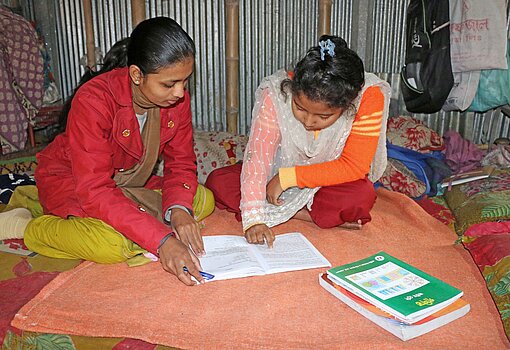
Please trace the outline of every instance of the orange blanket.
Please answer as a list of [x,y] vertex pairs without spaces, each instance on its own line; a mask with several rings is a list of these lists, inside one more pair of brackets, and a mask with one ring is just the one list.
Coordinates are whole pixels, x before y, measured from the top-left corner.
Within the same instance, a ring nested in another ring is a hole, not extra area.
[[[373,220],[360,231],[336,229],[321,230],[311,223],[293,220],[275,229],[277,233],[301,231],[334,266],[356,260],[383,250],[463,290],[472,310],[462,318],[422,336],[405,343],[363,317],[322,289],[317,282],[320,269],[307,270],[216,282],[194,287],[186,287],[164,271],[155,263],[136,268],[129,268],[125,265],[100,265],[88,262],[58,276],[32,300],[22,308],[11,324],[25,330],[93,336],[138,338],[153,343],[189,349],[207,348],[264,349],[400,348],[411,349],[471,349],[475,348],[496,349],[509,349],[510,345],[504,333],[499,316],[479,271],[463,247],[454,243],[456,235],[445,226],[427,214],[413,201],[401,194],[380,190],[373,214]],[[206,222],[204,235],[241,233],[241,225],[234,220],[233,214],[217,210]]]

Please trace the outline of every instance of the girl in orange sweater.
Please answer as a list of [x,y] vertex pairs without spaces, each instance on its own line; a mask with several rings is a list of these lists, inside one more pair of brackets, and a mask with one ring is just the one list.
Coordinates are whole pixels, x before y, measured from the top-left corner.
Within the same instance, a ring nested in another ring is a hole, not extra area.
[[[248,242],[261,244],[267,242],[270,247],[275,239],[271,228],[292,218],[311,220],[323,228],[339,226],[358,228],[371,220],[370,211],[376,199],[373,183],[382,175],[386,165],[386,122],[391,89],[388,84],[370,73],[365,73],[362,61],[356,53],[348,48],[344,39],[332,36],[321,36],[318,46],[312,47],[298,63],[292,73],[281,70],[263,80],[257,90],[250,135],[241,171],[239,166],[220,169],[209,175],[207,186],[214,192],[217,204],[235,212],[240,209],[245,236]],[[231,195],[240,190],[240,207],[238,195]]]

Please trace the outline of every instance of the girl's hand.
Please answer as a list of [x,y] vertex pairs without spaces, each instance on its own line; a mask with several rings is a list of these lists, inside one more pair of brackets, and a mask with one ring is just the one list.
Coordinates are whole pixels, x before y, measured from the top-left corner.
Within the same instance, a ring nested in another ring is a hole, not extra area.
[[264,242],[267,242],[268,248],[272,248],[275,237],[272,231],[267,225],[263,224],[258,224],[249,228],[245,233],[245,237],[248,243],[255,244],[264,244]]
[[279,175],[277,173],[268,183],[266,187],[266,198],[269,203],[275,205],[282,205],[284,202],[281,200],[279,198],[283,191],[283,190],[280,183]]
[[[159,249],[159,253],[160,261],[164,270],[171,273],[177,277],[180,281],[189,286],[195,285],[197,283],[191,279],[191,275],[200,283],[206,282],[199,272],[201,268],[198,259],[184,243],[174,237],[170,237],[163,243]],[[187,269],[187,273],[184,269],[185,266]]]
[[171,216],[170,220],[173,228],[177,236],[182,243],[186,246],[191,246],[192,251],[194,252],[196,256],[203,256],[205,253],[204,246],[202,238],[200,231],[200,227],[198,223],[187,211],[179,208],[173,208],[171,212]]

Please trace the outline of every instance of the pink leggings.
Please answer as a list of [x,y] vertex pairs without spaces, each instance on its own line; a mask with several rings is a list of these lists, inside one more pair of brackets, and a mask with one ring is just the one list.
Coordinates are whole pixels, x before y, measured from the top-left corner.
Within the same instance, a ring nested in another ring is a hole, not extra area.
[[[366,177],[363,179],[338,185],[321,187],[321,189],[315,194],[313,204],[309,212],[313,222],[322,228],[329,228],[337,226],[347,222],[356,222],[360,219],[363,225],[371,220],[370,212],[376,200],[376,194],[372,183]],[[217,207],[221,209],[225,209],[236,214],[237,220],[241,221],[241,215],[239,207],[241,196],[241,191],[240,177],[242,165],[239,163],[234,165],[214,170],[208,177],[205,186],[213,192]]]

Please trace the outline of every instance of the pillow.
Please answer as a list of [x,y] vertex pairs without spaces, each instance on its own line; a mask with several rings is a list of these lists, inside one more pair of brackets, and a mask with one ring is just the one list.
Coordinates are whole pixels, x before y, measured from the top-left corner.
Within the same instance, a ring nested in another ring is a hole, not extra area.
[[[194,130],[194,149],[197,159],[197,174],[199,183],[204,184],[209,174],[215,169],[234,164],[243,159],[244,152],[247,143],[248,137],[243,135],[237,135],[226,132],[208,132]],[[163,176],[163,162],[160,162],[157,168],[156,175]]]
[[456,230],[458,235],[463,235],[472,225],[487,222],[496,222],[510,220],[510,170],[497,170],[488,178],[459,185],[453,186],[451,191],[444,192],[444,196],[446,201],[456,219]]
[[417,178],[415,174],[410,170],[401,162],[392,158],[388,158],[387,167],[378,182],[384,187],[391,190],[402,193],[412,198],[415,198],[423,196],[427,190],[426,184]]
[[475,238],[470,238],[468,243],[463,244],[469,251],[480,270],[485,280],[488,289],[494,301],[501,316],[502,322],[507,336],[510,336],[510,262],[510,234],[495,234],[491,235],[486,235]]
[[197,158],[197,170],[199,183],[204,183],[209,173],[218,168],[234,164],[243,159],[244,152],[247,143],[248,137],[241,135],[237,135],[226,132],[211,132],[195,131],[194,136],[194,148]]
[[442,150],[445,148],[442,137],[436,132],[425,125],[422,121],[406,116],[395,116],[390,118],[389,118],[387,126],[387,140],[394,145],[411,149],[420,152],[425,152]]

